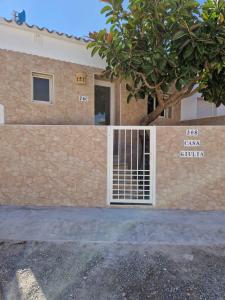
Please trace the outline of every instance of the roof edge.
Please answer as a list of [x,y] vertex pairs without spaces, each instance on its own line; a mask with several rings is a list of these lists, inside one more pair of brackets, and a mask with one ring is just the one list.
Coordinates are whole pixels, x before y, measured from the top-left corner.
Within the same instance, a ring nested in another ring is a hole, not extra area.
[[83,44],[87,44],[90,40],[80,37],[74,36],[76,35],[71,35],[61,32],[55,30],[51,30],[45,27],[40,27],[36,25],[31,25],[26,22],[21,24],[19,24],[12,19],[8,19],[3,17],[0,17],[0,22],[10,25],[12,25],[15,27],[17,27],[23,29],[27,29],[39,31],[43,33],[48,33],[46,34],[52,35],[59,38],[62,37],[71,41],[74,41],[79,42]]

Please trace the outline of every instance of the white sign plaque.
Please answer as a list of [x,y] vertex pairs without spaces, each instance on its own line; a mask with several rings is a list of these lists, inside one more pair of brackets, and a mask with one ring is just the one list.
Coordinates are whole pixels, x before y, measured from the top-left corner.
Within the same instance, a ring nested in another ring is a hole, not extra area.
[[199,140],[184,140],[184,147],[197,147],[201,145],[201,141]]
[[88,96],[79,96],[79,101],[83,103],[84,103],[88,102]]
[[184,151],[180,151],[180,157],[183,158],[203,158],[205,154],[204,151],[190,151],[182,150]]

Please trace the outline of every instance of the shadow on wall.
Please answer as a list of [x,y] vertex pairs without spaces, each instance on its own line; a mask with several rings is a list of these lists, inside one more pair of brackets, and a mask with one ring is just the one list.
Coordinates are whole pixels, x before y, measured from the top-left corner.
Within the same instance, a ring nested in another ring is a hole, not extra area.
[[5,123],[4,116],[4,106],[0,104],[0,124],[4,124]]

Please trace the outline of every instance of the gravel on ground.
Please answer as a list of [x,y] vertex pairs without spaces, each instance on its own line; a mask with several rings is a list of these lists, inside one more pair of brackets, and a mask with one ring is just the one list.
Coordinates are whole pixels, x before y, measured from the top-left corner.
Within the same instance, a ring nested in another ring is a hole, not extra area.
[[[41,209],[14,208],[0,207],[0,300],[7,300],[136,300],[154,299],[159,300],[197,300],[202,299],[216,300],[225,299],[225,264],[224,213],[216,212],[160,211],[156,211],[137,209],[106,210],[74,209],[62,208],[60,214],[60,209],[45,208]],[[168,236],[163,234],[164,229]],[[182,237],[182,228],[184,232]]]

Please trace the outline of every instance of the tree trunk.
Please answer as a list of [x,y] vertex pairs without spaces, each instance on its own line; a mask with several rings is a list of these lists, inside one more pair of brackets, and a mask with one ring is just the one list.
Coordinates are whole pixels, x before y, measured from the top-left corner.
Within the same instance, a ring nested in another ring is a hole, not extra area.
[[144,117],[141,121],[140,125],[142,126],[146,126],[148,125],[158,118],[164,110],[165,109],[165,105],[163,106],[157,106],[157,108],[151,113]]
[[140,123],[141,126],[147,126],[149,125],[159,117],[164,110],[168,107],[173,106],[179,103],[182,99],[187,98],[193,95],[198,92],[198,88],[197,86],[194,90],[194,86],[196,82],[196,79],[195,81],[186,86],[180,91],[179,91],[172,93],[170,97],[165,101],[163,96],[163,92],[160,90],[156,90],[157,97],[159,104],[154,111],[143,118]]

